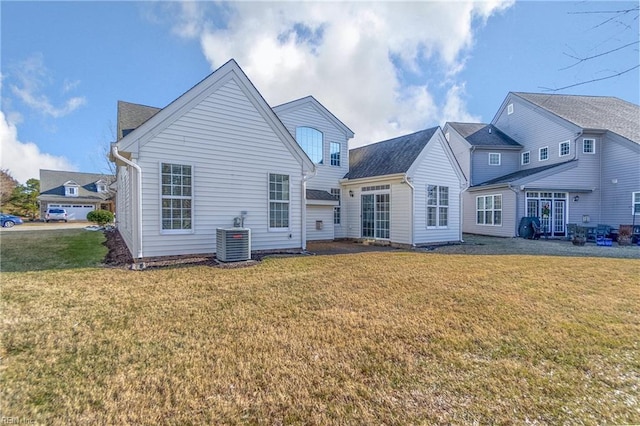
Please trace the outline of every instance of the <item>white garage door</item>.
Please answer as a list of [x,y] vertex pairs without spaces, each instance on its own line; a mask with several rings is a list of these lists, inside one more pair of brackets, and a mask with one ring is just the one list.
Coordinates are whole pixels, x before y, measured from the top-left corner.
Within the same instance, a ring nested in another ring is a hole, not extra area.
[[94,205],[67,204],[66,204],[48,204],[48,208],[62,208],[66,210],[68,216],[68,220],[80,220],[85,221],[87,214],[91,211],[95,209]]

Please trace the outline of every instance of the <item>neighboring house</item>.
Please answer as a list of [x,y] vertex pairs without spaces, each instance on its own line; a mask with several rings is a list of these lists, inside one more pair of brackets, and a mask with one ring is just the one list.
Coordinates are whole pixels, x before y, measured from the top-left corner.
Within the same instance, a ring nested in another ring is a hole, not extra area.
[[336,238],[344,238],[348,235],[344,223],[344,212],[341,206],[343,196],[340,181],[349,170],[349,157],[348,140],[354,136],[353,132],[313,97],[309,96],[274,107],[274,111],[314,164],[316,173],[307,183],[306,200],[306,226],[307,240],[332,240]]
[[111,186],[115,180],[115,176],[111,175],[47,170],[40,169],[40,194],[38,198],[40,205],[40,217],[44,218],[47,209],[51,207],[64,208],[67,212],[69,220],[86,220],[87,214],[91,211],[100,209],[114,211],[113,198],[114,192]]
[[606,224],[616,228],[621,224],[631,224],[634,218],[633,210],[636,205],[636,222],[640,221],[640,107],[613,97],[601,97],[524,93],[511,92],[506,98],[490,124],[466,123],[445,123],[444,132],[450,146],[469,181],[469,189],[463,194],[464,208],[463,231],[471,233],[510,237],[518,235],[520,219],[528,215],[541,218],[544,230],[551,236],[566,236],[568,223],[590,226]]
[[116,162],[118,183],[117,216],[119,230],[134,258],[216,253],[216,228],[231,228],[235,217],[243,217],[243,225],[251,230],[251,250],[297,249],[306,247],[306,182],[315,174],[315,166],[285,126],[236,63],[232,59],[163,109],[143,107],[138,112],[135,104],[119,103],[119,139],[112,147],[112,160]]
[[347,238],[378,239],[409,246],[462,240],[462,233],[460,212],[461,192],[464,188],[465,179],[439,127],[437,127],[354,149],[349,152],[350,160],[349,171],[342,182],[344,195],[343,202],[346,212]]

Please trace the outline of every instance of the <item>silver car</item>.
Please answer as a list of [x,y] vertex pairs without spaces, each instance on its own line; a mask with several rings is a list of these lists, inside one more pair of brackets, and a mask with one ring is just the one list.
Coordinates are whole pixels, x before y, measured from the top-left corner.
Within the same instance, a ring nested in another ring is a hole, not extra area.
[[66,210],[61,208],[48,208],[46,213],[45,216],[45,222],[54,221],[61,221],[68,222],[68,216]]

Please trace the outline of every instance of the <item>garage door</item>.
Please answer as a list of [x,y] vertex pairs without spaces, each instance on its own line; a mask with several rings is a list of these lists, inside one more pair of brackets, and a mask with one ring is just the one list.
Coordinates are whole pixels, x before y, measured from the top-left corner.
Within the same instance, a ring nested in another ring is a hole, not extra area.
[[48,204],[48,208],[62,208],[66,210],[68,215],[68,220],[80,220],[85,221],[87,214],[91,211],[95,209],[94,205],[67,204],[66,204]]

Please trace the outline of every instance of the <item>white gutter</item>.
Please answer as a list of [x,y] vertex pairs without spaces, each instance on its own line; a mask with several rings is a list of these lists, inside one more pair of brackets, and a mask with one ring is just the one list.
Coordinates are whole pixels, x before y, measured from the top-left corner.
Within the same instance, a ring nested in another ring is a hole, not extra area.
[[410,177],[405,173],[404,181],[411,189],[412,194],[411,199],[411,229],[410,233],[411,237],[411,246],[415,248],[415,237],[414,233],[415,215],[415,188],[410,181]]
[[303,251],[306,251],[307,246],[306,245],[306,193],[307,181],[317,175],[317,169],[314,164],[313,172],[311,175],[303,174],[302,185],[301,220],[301,237],[302,235],[301,247]]
[[111,153],[115,158],[136,169],[138,175],[137,184],[137,208],[136,208],[138,235],[138,243],[137,258],[143,258],[142,239],[142,216],[141,212],[142,208],[142,171],[139,165],[129,160],[122,156],[118,153],[118,149],[114,144],[111,149]]
[[461,185],[460,184],[459,201],[459,238],[460,242],[464,242],[463,236],[464,218],[464,193],[469,187],[469,183]]

